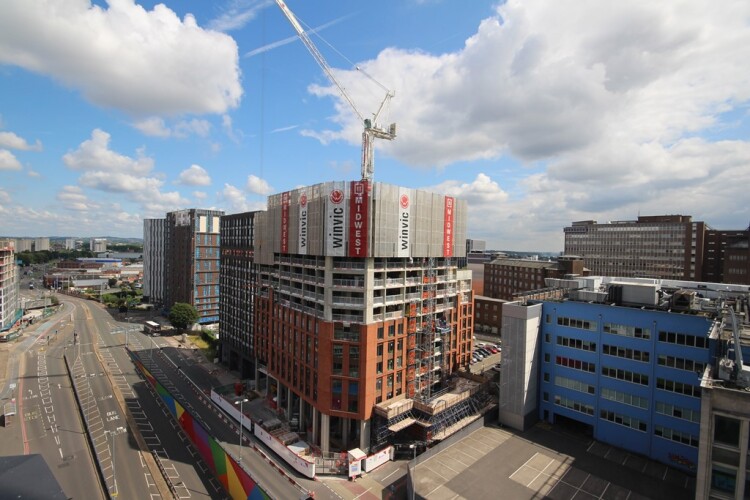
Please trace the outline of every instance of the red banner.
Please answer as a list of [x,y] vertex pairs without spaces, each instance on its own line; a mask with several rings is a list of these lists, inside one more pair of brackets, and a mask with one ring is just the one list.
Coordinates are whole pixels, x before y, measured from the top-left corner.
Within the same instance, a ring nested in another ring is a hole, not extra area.
[[452,197],[445,196],[444,215],[444,230],[443,253],[443,257],[453,257],[454,235],[454,205],[455,199]]
[[348,256],[353,257],[366,257],[368,254],[368,228],[369,210],[368,197],[369,190],[368,181],[352,181],[350,189],[349,232]]
[[289,219],[290,197],[290,192],[284,192],[281,196],[281,246],[280,253],[288,253],[289,247]]

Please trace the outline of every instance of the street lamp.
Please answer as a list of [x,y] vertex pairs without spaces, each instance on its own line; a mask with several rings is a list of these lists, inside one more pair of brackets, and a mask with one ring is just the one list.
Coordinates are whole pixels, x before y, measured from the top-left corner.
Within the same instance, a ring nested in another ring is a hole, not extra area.
[[412,471],[412,500],[415,500],[416,490],[416,469],[417,461],[416,463],[417,457],[417,444],[410,444],[408,448],[413,449],[413,453],[414,467]]
[[248,401],[247,397],[233,403],[236,405],[239,403],[240,407],[239,433],[239,455],[238,462],[242,462],[242,440],[244,428],[243,425],[243,420],[244,416],[243,409],[243,403]]

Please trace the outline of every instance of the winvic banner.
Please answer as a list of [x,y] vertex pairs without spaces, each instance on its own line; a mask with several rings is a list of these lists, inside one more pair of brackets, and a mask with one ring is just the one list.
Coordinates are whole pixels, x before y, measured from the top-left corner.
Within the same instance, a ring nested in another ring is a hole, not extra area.
[[368,231],[369,211],[369,190],[368,181],[352,181],[350,190],[349,221],[349,235],[348,256],[353,257],[366,257],[368,253],[368,245],[369,235]]
[[298,220],[298,253],[302,255],[307,255],[308,233],[308,199],[306,191],[302,191],[299,195],[298,202],[299,213]]
[[332,182],[326,201],[326,255],[333,256],[346,256],[347,221],[346,192],[346,182]]
[[444,215],[444,224],[443,247],[443,257],[453,257],[454,235],[454,205],[455,199],[452,197],[445,196]]
[[398,221],[397,252],[397,257],[410,257],[412,222],[412,215],[411,207],[413,198],[411,189],[399,187],[398,208],[399,217]]
[[281,230],[280,234],[281,246],[280,252],[285,254],[289,252],[289,219],[290,197],[290,192],[285,192],[281,194]]

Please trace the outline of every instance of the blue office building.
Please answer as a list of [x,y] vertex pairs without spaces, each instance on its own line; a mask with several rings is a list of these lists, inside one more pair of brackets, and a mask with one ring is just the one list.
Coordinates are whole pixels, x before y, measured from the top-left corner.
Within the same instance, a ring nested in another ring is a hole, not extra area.
[[[700,429],[701,390],[700,381],[706,367],[712,360],[719,322],[712,313],[691,308],[647,307],[637,303],[628,304],[619,297],[605,302],[565,300],[543,302],[539,328],[541,345],[539,418],[551,423],[561,423],[569,419],[588,426],[593,438],[686,470],[693,470],[697,464]],[[662,293],[652,286],[653,293]]]

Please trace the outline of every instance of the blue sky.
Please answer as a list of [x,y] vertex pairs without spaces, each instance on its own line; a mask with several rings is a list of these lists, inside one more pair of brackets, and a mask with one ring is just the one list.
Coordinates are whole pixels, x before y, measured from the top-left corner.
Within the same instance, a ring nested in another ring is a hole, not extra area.
[[[430,0],[389,2],[287,1],[365,117],[376,111],[385,93],[366,74],[395,92],[382,121],[398,123],[398,138],[376,143],[375,180],[454,195],[469,201],[469,237],[487,240],[490,249],[562,251],[564,226],[577,219],[621,220],[656,214],[688,214],[718,229],[742,229],[750,223],[750,70],[750,1],[650,1],[512,0],[507,2]],[[142,219],[185,207],[218,208],[230,213],[264,208],[266,195],[329,180],[357,180],[360,175],[361,123],[312,58],[275,2],[246,0],[89,1],[85,0],[4,0],[0,5],[0,230],[1,236],[142,236]]]

